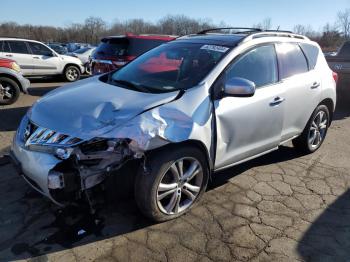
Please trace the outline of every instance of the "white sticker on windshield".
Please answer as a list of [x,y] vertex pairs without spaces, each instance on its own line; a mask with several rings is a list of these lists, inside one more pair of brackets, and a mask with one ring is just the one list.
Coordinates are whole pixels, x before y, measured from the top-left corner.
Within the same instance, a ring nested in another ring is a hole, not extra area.
[[215,45],[203,45],[200,49],[215,51],[223,53],[225,53],[229,48],[227,47]]

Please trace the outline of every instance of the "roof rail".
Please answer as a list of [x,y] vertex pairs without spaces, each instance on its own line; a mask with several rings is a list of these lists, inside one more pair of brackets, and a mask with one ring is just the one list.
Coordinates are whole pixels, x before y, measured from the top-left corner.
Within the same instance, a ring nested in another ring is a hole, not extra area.
[[241,42],[241,43],[249,41],[257,38],[266,37],[285,37],[294,38],[298,39],[309,40],[309,38],[305,36],[293,33],[289,31],[281,31],[267,30],[260,32],[251,34],[245,37]]
[[[197,33],[198,34],[204,34],[215,31],[225,30],[229,30],[236,31],[235,33],[250,33],[257,32],[261,32],[264,30],[257,28],[239,27],[224,27],[222,28],[213,28],[204,30]],[[239,31],[240,30],[242,31]]]
[[167,37],[171,37],[176,38],[179,36],[177,35],[160,34],[139,34],[139,36],[154,36]]

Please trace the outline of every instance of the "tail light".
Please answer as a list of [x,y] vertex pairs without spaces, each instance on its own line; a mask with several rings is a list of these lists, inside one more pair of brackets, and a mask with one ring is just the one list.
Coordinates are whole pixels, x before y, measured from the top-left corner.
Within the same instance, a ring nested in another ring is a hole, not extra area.
[[15,62],[11,62],[10,67],[11,65],[11,69],[15,70],[16,72],[20,72],[21,70],[20,66]]
[[336,72],[332,71],[332,75],[335,82],[337,83],[338,81],[338,74]]

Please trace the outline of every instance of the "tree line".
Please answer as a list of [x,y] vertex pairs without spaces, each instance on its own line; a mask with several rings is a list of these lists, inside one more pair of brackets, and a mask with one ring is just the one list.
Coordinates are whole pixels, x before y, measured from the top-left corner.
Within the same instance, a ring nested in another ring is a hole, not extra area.
[[[17,37],[32,39],[44,42],[82,42],[86,43],[97,44],[102,37],[110,35],[119,35],[128,32],[136,34],[156,34],[179,35],[179,36],[198,32],[205,29],[217,27],[229,27],[223,22],[216,24],[209,19],[195,19],[182,15],[168,15],[155,22],[149,22],[142,19],[132,19],[123,21],[119,21],[109,24],[101,18],[97,17],[89,17],[82,23],[73,23],[67,26],[63,27],[46,26],[25,24],[23,25],[13,22],[6,22],[0,23],[0,36]],[[344,41],[350,39],[350,9],[338,12],[336,23],[332,24],[326,23],[322,30],[315,31],[310,25],[295,25],[293,29],[295,33],[303,34],[316,41],[326,50],[332,50],[338,47]],[[266,29],[277,29],[272,27],[272,23],[271,18],[267,18],[262,21],[252,26],[256,28]]]

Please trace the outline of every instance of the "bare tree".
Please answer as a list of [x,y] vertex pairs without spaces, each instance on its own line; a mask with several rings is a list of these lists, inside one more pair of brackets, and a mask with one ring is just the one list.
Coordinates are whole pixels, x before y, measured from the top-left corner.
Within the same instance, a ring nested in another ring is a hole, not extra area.
[[102,34],[105,30],[106,28],[106,24],[101,18],[97,17],[88,17],[85,21],[85,23],[83,27],[83,31],[85,35],[85,40],[84,42],[94,43],[98,43],[100,38]]
[[343,11],[339,11],[337,15],[337,22],[345,38],[348,39],[350,35],[350,9],[346,9]]
[[254,28],[258,28],[264,30],[270,30],[272,27],[272,22],[271,18],[268,17],[263,20],[263,21],[253,25]]

